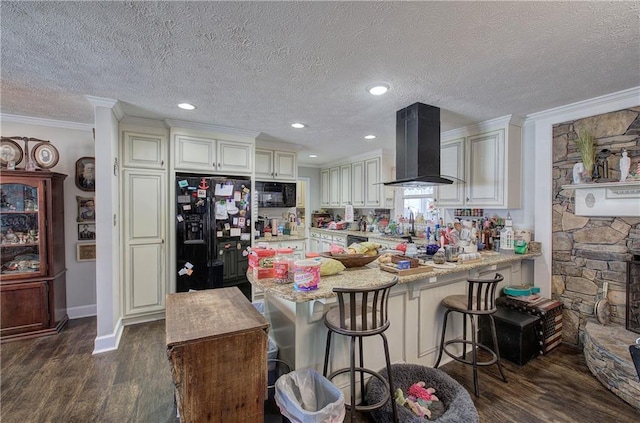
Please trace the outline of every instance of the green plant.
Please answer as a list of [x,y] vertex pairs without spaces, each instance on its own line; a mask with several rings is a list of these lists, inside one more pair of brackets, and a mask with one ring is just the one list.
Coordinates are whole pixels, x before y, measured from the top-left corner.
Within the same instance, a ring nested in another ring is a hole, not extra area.
[[596,155],[596,141],[593,135],[590,130],[586,129],[578,132],[578,137],[575,141],[576,147],[580,154],[585,168],[586,174],[590,176],[592,174],[595,163]]

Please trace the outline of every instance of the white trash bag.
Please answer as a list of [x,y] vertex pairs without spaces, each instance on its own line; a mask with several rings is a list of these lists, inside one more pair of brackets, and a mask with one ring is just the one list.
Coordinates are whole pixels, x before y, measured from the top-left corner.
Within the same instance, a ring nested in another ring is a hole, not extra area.
[[307,368],[288,373],[277,379],[275,386],[275,400],[283,416],[287,418],[293,423],[342,423],[345,417],[344,394],[326,378],[313,369]]

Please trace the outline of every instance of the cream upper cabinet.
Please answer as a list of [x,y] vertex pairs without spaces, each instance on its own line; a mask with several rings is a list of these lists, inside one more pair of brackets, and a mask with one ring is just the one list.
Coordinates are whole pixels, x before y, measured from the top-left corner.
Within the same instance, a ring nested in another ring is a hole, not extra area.
[[[469,207],[502,209],[511,208],[516,209],[521,207],[522,183],[521,169],[522,165],[522,127],[518,120],[511,116],[448,132],[450,136],[442,138],[451,140],[442,142],[441,170],[442,174],[456,177],[464,181],[464,184],[453,184],[449,186],[439,186],[436,193],[436,206],[441,207]],[[459,162],[463,157],[463,165]]]
[[[456,178],[463,181],[465,180],[465,138],[460,138],[448,141],[441,142],[441,174],[446,177],[448,176]],[[437,187],[435,197],[437,207],[446,207],[463,206],[465,202],[465,185],[462,183],[457,183],[454,179],[454,183],[450,185],[441,185]]]
[[199,171],[241,174],[251,173],[253,166],[253,144],[234,141],[217,140],[215,139],[175,134],[175,163],[174,167],[176,170]]
[[123,167],[128,167],[152,169],[164,169],[166,166],[166,150],[167,138],[164,136],[147,134],[132,132],[123,132],[122,149]]
[[329,195],[330,187],[329,169],[321,169],[321,207],[329,207],[330,197]]
[[364,161],[361,161],[352,163],[351,167],[352,191],[352,205],[360,207],[364,206],[365,202],[365,187],[364,182],[365,178],[364,165]]
[[351,164],[348,164],[340,166],[340,178],[339,201],[339,205],[343,206],[351,204],[352,200],[351,189],[352,189],[351,176]]
[[234,141],[217,140],[217,147],[216,151],[217,155],[216,168],[218,172],[242,174],[251,173],[253,168],[253,144]]
[[365,187],[365,207],[378,207],[381,205],[382,189],[383,185],[379,184],[381,182],[381,177],[380,158],[375,158],[371,159],[365,160],[364,165],[366,186]]
[[334,167],[329,169],[329,207],[336,207],[340,206],[340,167]]
[[256,149],[255,158],[255,174],[257,179],[295,180],[297,177],[297,154],[292,152],[262,149]]
[[305,208],[306,190],[306,181],[302,180],[297,180],[296,183],[296,207],[299,208]]

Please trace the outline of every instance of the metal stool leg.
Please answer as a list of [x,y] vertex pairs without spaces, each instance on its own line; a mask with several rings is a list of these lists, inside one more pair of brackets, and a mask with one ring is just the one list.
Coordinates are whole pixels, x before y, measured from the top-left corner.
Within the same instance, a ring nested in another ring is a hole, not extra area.
[[[363,353],[363,339],[362,337],[358,337],[359,343],[359,360],[360,358],[359,364],[360,368],[364,368]],[[360,372],[360,381],[361,397],[364,398],[365,387],[364,386],[364,372]]]
[[444,342],[445,336],[448,317],[449,314],[451,310],[447,309],[445,313],[440,343],[439,348],[438,356],[436,361],[433,367],[438,368],[440,361],[441,360],[444,347]]
[[475,396],[479,397],[478,382],[477,367],[478,369],[477,361],[478,363],[477,352],[477,341],[476,339],[477,335],[476,330],[475,319],[473,315],[469,315],[471,322],[472,334],[471,332],[472,342],[473,372],[474,390]]
[[325,353],[325,357],[323,371],[323,377],[327,377],[328,366],[330,350],[331,339],[332,335],[332,331],[328,329],[327,333],[327,337]]
[[496,354],[497,358],[497,362],[499,370],[500,373],[504,382],[507,382],[507,380],[502,367],[500,356],[499,349],[496,332],[494,319],[492,315],[489,315],[490,322],[494,347],[494,353]]
[[388,345],[388,341],[384,333],[380,333],[383,340],[387,370],[388,380],[389,384],[390,396],[389,401],[391,402],[394,422],[398,423],[398,418],[397,405],[394,397],[395,395],[394,386],[392,376],[390,357],[389,349]]
[[[463,334],[462,338],[463,340],[467,340],[467,315],[463,313]],[[462,358],[466,360],[466,356],[467,346],[466,342],[462,342],[463,349],[463,353]]]
[[351,398],[350,405],[350,412],[351,422],[354,423],[356,422],[356,403],[355,405],[356,397],[355,372],[355,337],[351,336],[350,339],[350,391]]

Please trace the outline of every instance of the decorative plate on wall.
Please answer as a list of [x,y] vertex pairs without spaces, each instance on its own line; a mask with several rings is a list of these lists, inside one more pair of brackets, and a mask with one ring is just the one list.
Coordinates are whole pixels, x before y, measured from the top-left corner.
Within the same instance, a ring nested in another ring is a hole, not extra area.
[[18,165],[22,160],[24,155],[21,147],[14,141],[8,138],[3,137],[0,143],[0,163],[3,167],[7,167],[10,162],[14,162],[15,165]]
[[59,160],[59,154],[56,148],[49,142],[40,142],[32,149],[31,154],[32,159],[35,161],[40,168],[47,169],[51,168],[57,164]]

